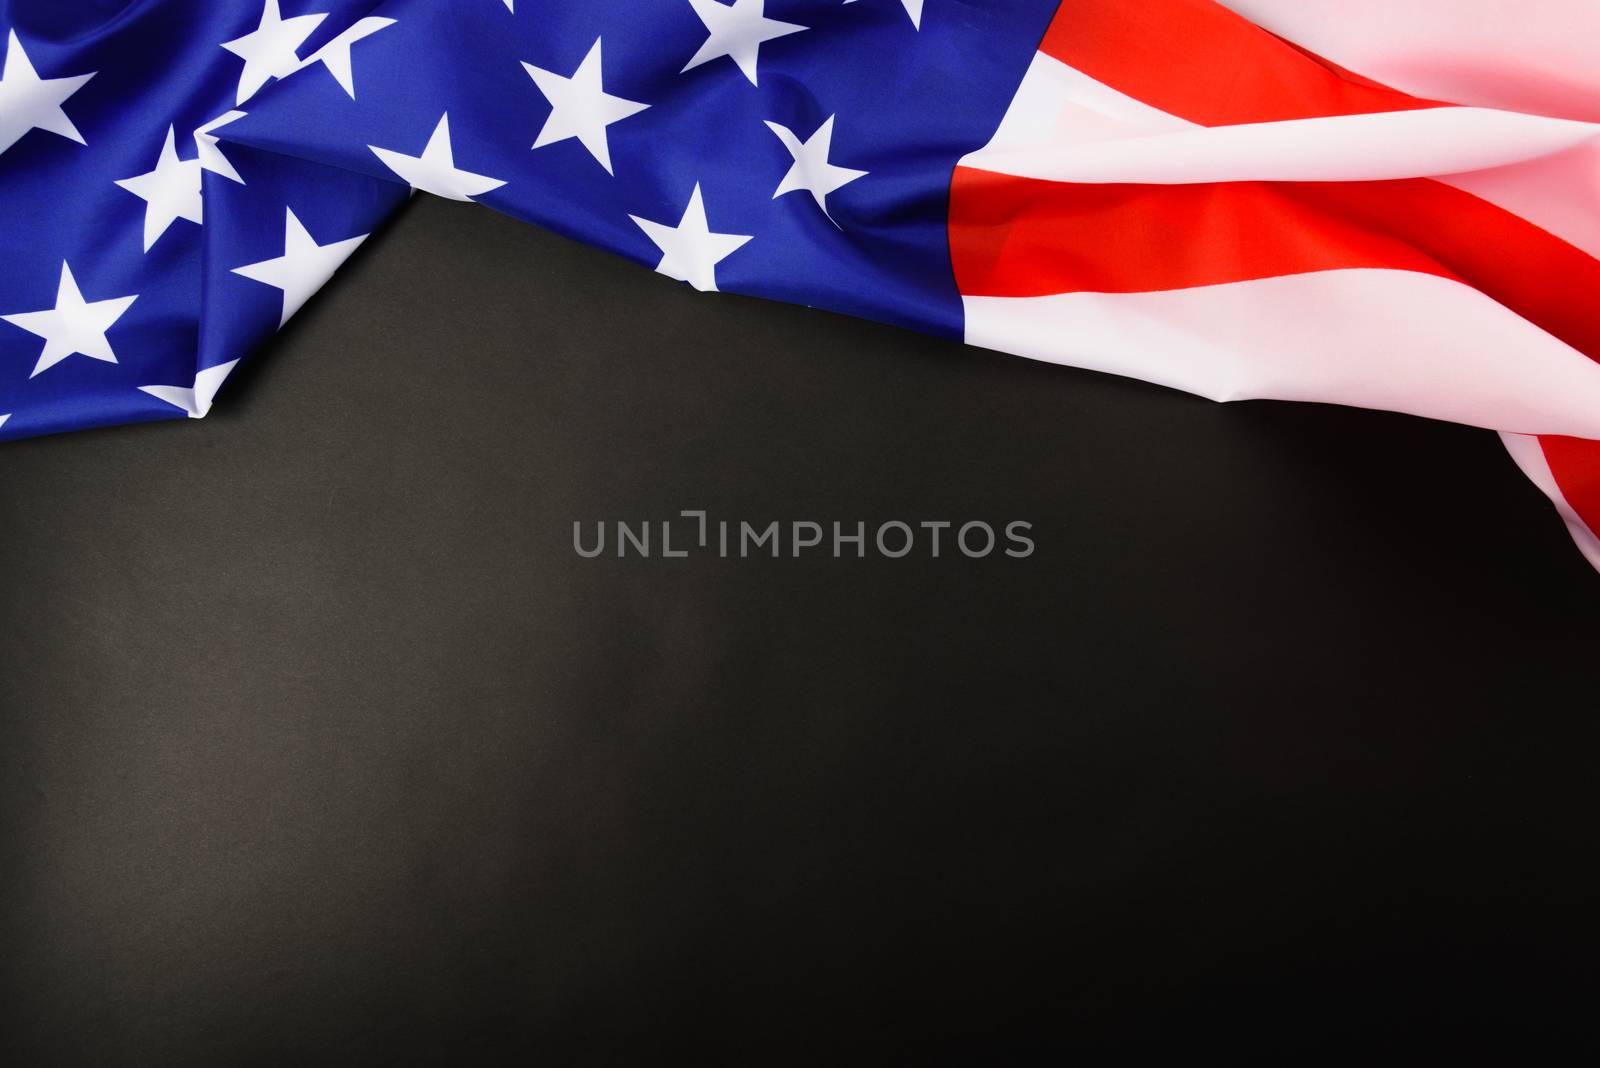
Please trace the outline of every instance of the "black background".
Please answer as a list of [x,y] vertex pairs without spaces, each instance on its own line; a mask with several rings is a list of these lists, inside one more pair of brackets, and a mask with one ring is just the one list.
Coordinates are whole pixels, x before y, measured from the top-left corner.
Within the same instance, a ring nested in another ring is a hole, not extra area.
[[[1248,1056],[1594,1039],[1596,861],[1598,581],[1489,433],[1377,413],[1274,404],[1216,405],[1141,384],[1013,359],[804,309],[708,296],[481,209],[422,199],[232,381],[208,421],[113,429],[7,445],[0,459],[0,934],[0,1054],[25,1065],[472,1063],[538,1055],[556,1063],[649,1062],[683,1052],[703,1063],[1006,1059],[1042,1051],[1115,1055],[1154,1048]],[[735,520],[1031,520],[1039,551],[1030,559],[579,560],[571,549],[572,521],[664,519],[690,507]]]

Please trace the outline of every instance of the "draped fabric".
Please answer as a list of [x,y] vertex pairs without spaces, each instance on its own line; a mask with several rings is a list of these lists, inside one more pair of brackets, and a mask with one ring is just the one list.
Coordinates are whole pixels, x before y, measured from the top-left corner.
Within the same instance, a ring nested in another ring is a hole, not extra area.
[[1211,397],[1323,401],[1405,412],[1494,430],[1600,567],[1600,123],[1600,5],[1584,0],[651,0],[0,0],[6,47],[0,124],[0,439],[115,423],[203,416],[225,382],[414,191],[473,201],[611,251],[686,284],[829,308],[1028,357],[1123,374]]

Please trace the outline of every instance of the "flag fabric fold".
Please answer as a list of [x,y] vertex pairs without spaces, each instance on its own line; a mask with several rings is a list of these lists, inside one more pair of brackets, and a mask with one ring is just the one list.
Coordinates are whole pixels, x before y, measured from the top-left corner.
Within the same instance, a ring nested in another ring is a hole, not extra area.
[[129,421],[203,417],[232,369],[263,345],[414,191],[472,201],[608,250],[691,285],[828,308],[1024,356],[1141,378],[1208,397],[1314,400],[1413,413],[1499,431],[1514,461],[1552,501],[1582,551],[1600,561],[1600,75],[1586,46],[1600,31],[1600,8],[1588,0],[1541,0],[1537,17],[1504,0],[535,0],[0,0],[5,52],[0,104],[0,440]]

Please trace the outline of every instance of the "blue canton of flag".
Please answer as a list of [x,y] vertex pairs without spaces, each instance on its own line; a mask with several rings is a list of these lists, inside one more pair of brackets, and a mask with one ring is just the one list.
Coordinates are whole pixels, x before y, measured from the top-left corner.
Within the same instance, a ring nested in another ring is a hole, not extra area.
[[702,290],[728,290],[829,308],[959,338],[963,329],[945,229],[951,169],[993,134],[1056,4],[1053,0],[967,0],[950,5],[904,0],[474,0],[0,0],[6,51],[0,108],[0,437],[20,437],[105,424],[204,415],[227,374],[295,313],[412,190],[474,201],[630,258]]

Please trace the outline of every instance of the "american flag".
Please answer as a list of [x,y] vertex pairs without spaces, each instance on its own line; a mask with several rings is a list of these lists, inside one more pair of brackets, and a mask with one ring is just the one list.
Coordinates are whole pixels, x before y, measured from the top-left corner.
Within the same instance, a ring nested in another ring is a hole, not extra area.
[[1600,561],[1600,63],[1600,3],[1589,0],[255,0],[0,0],[5,55],[0,100],[0,438],[205,414],[230,371],[283,325],[414,190],[474,202],[609,250],[689,285],[823,307],[1034,358],[1132,376],[1210,397],[1314,400],[1411,413],[1495,430],[1598,568]]

